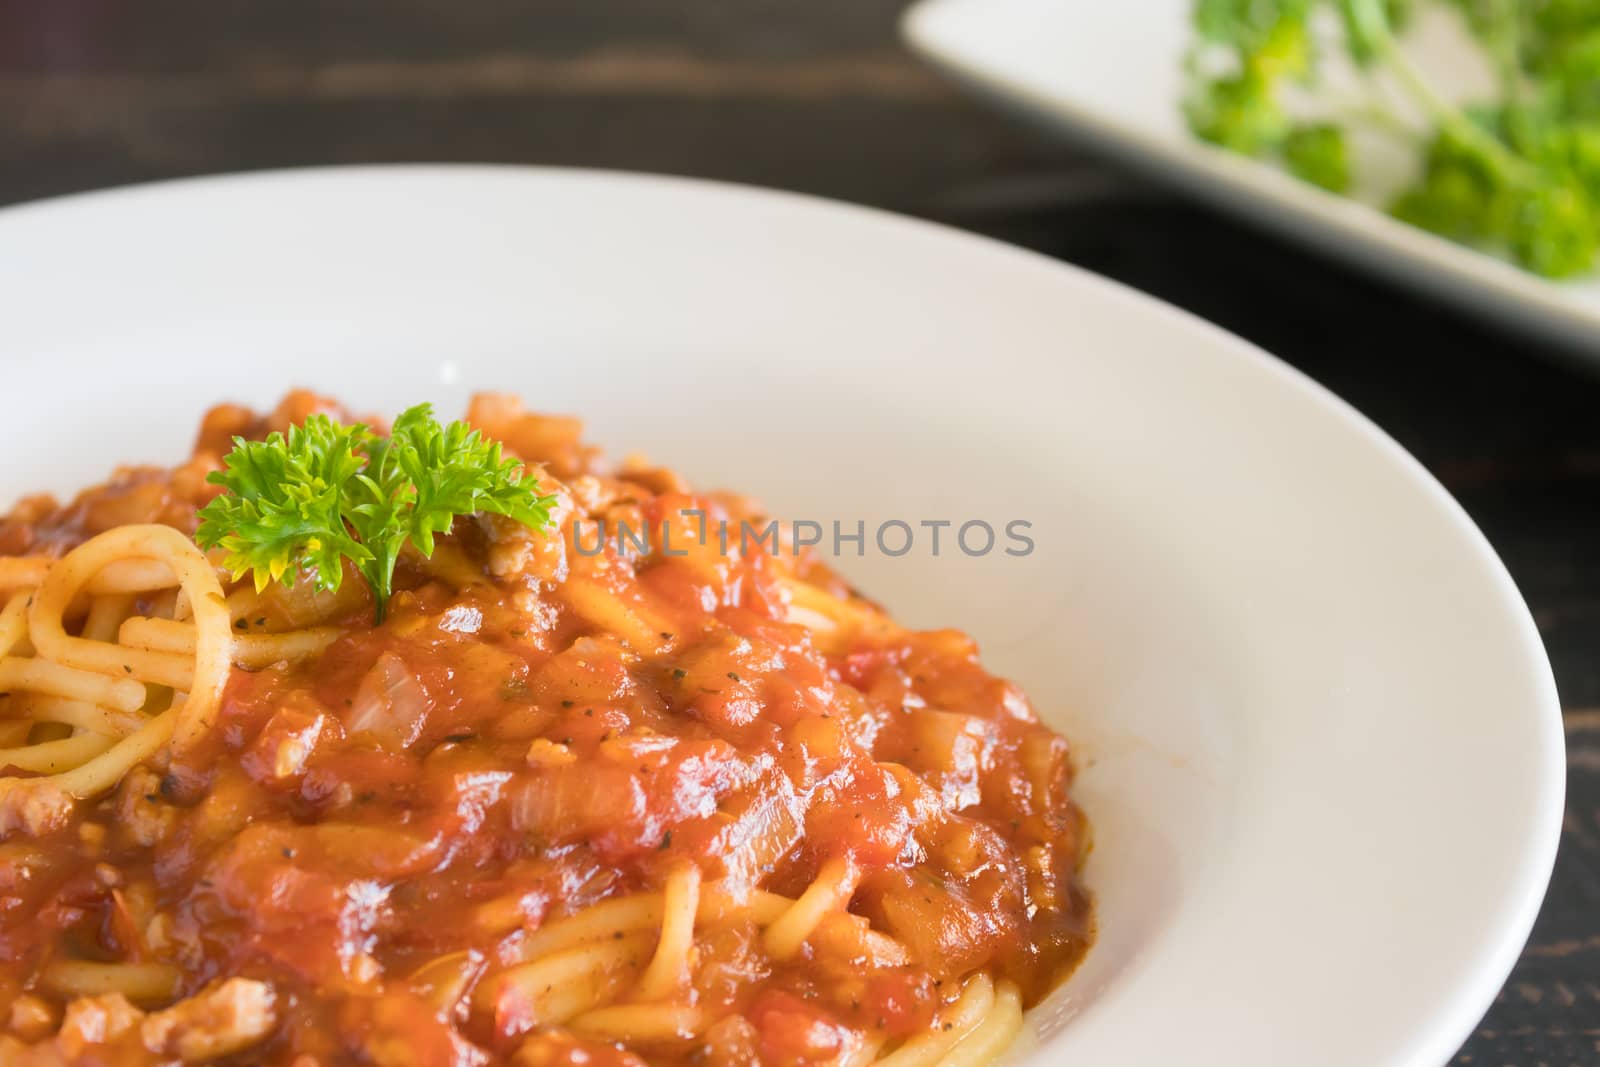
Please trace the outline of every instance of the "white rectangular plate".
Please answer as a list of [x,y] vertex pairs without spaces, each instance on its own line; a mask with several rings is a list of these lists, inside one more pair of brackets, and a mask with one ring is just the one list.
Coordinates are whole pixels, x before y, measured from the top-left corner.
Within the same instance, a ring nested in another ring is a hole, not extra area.
[[[1181,60],[1190,38],[1188,0],[922,0],[907,13],[902,29],[912,48],[967,86],[1034,119],[1157,175],[1180,183],[1206,199],[1439,296],[1572,346],[1591,362],[1600,362],[1600,278],[1552,283],[1488,255],[1467,249],[1396,221],[1375,206],[1383,182],[1365,189],[1366,203],[1327,193],[1268,165],[1213,148],[1190,135],[1180,110],[1184,87]],[[1471,53],[1437,26],[1423,28],[1418,61],[1459,89],[1475,80]]]

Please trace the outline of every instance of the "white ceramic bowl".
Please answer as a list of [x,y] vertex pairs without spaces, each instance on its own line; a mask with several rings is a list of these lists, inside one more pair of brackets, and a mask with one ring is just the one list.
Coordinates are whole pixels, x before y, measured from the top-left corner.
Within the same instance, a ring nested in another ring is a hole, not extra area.
[[1564,768],[1557,698],[1536,630],[1499,561],[1451,499],[1395,444],[1327,393],[1241,341],[1132,292],[1028,253],[917,222],[797,197],[675,180],[565,171],[423,168],[290,173],[177,183],[81,197],[0,212],[0,341],[6,389],[0,500],[40,487],[67,491],[102,476],[112,460],[170,461],[183,454],[201,408],[224,397],[268,405],[287,385],[308,384],[380,411],[429,397],[453,413],[475,387],[517,390],[535,406],[581,413],[615,450],[642,449],[706,482],[753,491],[780,513],[822,521],[1031,521],[1032,554],[846,556],[841,567],[910,622],[965,627],[1079,747],[1081,797],[1096,828],[1088,878],[1099,898],[1101,937],[1080,972],[1032,1016],[1044,1034],[1028,1063],[1264,1067],[1439,1065],[1489,1004],[1527,935],[1553,863]]

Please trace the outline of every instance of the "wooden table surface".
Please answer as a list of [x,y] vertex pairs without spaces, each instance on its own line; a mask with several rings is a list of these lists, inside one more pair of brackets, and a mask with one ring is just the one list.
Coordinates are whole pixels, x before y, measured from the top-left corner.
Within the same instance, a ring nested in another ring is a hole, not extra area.
[[1055,144],[961,99],[896,45],[900,0],[33,0],[0,0],[0,203],[169,176],[293,165],[395,161],[495,161],[633,168],[759,183],[867,203],[964,227],[1086,266],[1191,310],[1259,343],[1349,400],[1417,456],[1465,506],[1507,562],[1541,626],[1565,704],[1570,783],[1563,847],[1542,917],[1513,976],[1454,1063],[1522,1067],[1600,1062],[1600,596],[1600,381],[1560,363],[1537,341],[1500,332],[1204,210],[1080,151]]

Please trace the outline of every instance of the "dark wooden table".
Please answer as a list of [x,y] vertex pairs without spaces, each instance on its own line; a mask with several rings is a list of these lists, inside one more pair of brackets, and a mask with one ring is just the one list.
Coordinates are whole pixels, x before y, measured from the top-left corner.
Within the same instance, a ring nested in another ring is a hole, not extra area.
[[1185,307],[1263,345],[1351,401],[1421,459],[1471,513],[1507,562],[1540,623],[1565,701],[1570,782],[1562,854],[1533,940],[1492,1010],[1454,1062],[1492,1067],[1600,1063],[1600,664],[1600,381],[1556,362],[1538,342],[1500,332],[1244,227],[968,104],[898,48],[894,31],[900,0],[0,0],[0,203],[169,176],[289,165],[424,160],[550,163],[665,171],[771,185],[864,202],[965,227],[1081,264]]

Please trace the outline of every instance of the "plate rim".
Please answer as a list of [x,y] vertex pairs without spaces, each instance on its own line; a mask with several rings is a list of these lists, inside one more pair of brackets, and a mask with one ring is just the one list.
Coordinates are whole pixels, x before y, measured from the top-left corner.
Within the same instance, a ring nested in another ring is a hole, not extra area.
[[506,164],[418,164],[299,167],[202,175],[137,183],[28,201],[0,208],[0,243],[13,225],[26,220],[71,215],[86,207],[116,209],[149,198],[180,198],[192,190],[223,186],[257,196],[256,190],[305,183],[417,180],[448,183],[529,178],[641,188],[664,188],[712,198],[726,197],[796,206],[808,211],[847,216],[890,230],[934,235],[954,249],[1008,258],[1031,269],[1053,270],[1060,278],[1145,315],[1163,318],[1178,327],[1209,336],[1215,357],[1272,377],[1341,424],[1344,431],[1373,445],[1446,517],[1508,613],[1519,642],[1513,652],[1536,686],[1530,698],[1529,726],[1548,771],[1538,782],[1537,815],[1514,894],[1508,894],[1498,935],[1473,968],[1456,976],[1447,1007],[1418,1027],[1404,1053],[1410,1062],[1443,1062],[1472,1034],[1519,958],[1541,908],[1554,867],[1565,807],[1566,765],[1562,709],[1548,655],[1525,599],[1491,543],[1457,500],[1396,439],[1331,390],[1259,346],[1191,312],[1079,266],[947,224],[819,196],[740,183],[614,169]]

